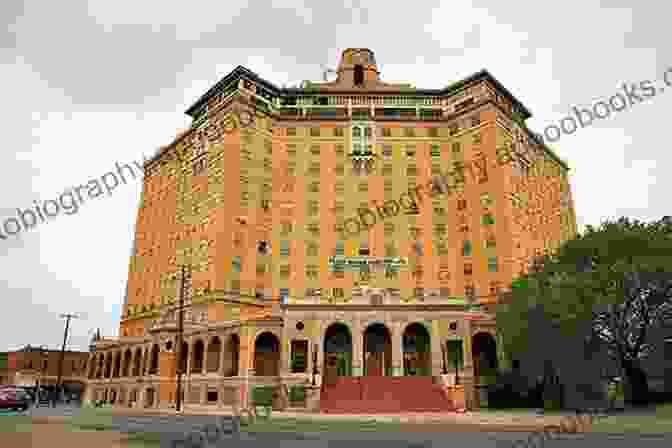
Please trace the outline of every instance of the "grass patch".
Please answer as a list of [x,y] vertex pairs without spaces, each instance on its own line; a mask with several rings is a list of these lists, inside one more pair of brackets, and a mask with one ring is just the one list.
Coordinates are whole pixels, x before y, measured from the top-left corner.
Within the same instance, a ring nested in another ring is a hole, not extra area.
[[655,414],[643,415],[614,415],[599,419],[592,424],[592,431],[597,432],[627,432],[650,433],[665,433],[672,432],[672,403],[656,406]]

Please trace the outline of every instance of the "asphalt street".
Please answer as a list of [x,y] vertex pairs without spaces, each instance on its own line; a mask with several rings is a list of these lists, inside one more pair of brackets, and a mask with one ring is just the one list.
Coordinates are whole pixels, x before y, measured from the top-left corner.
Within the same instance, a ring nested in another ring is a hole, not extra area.
[[[531,437],[531,433],[495,432],[470,432],[432,433],[375,432],[353,433],[336,432],[324,433],[294,433],[290,432],[260,433],[248,433],[244,432],[238,435],[227,435],[220,439],[219,443],[205,446],[237,446],[320,447],[356,448],[357,443],[367,448],[398,448],[445,447],[456,446],[472,448],[538,448],[542,446],[550,448],[565,446],[593,448],[608,443],[609,448],[631,448],[635,443],[638,448],[670,446],[672,438],[663,436],[629,434],[605,434],[595,433],[554,435],[552,440],[542,441]],[[166,438],[162,441],[161,446],[170,447],[173,440],[185,438],[189,433],[210,432],[218,422],[218,416],[206,415],[202,416],[192,415],[175,416],[167,415],[136,415],[132,416],[112,415],[106,424],[121,432],[148,432],[165,434]],[[56,408],[34,408],[26,413],[35,416],[76,416],[80,411],[80,407],[60,406]],[[2,411],[0,416],[18,414]]]

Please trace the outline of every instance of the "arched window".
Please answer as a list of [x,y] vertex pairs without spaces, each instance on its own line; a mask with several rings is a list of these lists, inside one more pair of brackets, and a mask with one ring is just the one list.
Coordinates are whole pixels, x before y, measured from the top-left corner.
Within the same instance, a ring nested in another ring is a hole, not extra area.
[[355,65],[354,70],[354,84],[357,85],[362,85],[364,82],[364,69],[362,65]]

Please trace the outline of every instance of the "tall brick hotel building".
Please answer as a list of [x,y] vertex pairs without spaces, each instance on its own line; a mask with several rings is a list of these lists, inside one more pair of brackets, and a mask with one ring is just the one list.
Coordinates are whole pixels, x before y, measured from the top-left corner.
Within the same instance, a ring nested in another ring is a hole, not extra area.
[[[350,48],[342,52],[335,81],[282,89],[240,65],[209,90],[186,111],[194,124],[147,162],[119,338],[98,338],[89,365],[89,398],[107,398],[122,406],[169,407],[176,402],[176,370],[182,368],[184,401],[187,407],[223,408],[257,402],[270,390],[275,408],[302,407],[325,412],[396,412],[402,410],[445,410],[476,405],[475,392],[502,359],[498,348],[493,306],[534,255],[552,250],[577,233],[567,166],[524,125],[531,113],[485,69],[445,88],[427,89],[382,82],[372,50]],[[185,304],[182,350],[177,350],[180,291]]]

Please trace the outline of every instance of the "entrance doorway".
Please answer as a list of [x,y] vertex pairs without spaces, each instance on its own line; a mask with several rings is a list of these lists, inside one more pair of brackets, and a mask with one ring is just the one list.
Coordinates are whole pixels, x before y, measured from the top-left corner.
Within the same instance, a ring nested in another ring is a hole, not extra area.
[[335,384],[337,376],[351,376],[352,372],[352,339],[350,331],[348,327],[341,323],[335,323],[330,326],[325,333],[324,346],[324,357],[323,382],[326,384]]
[[403,336],[403,354],[404,358],[403,362],[404,372],[405,376],[431,375],[431,359],[430,336],[426,328],[421,323],[413,323],[406,327]]
[[369,326],[364,333],[364,367],[366,376],[385,376],[391,374],[391,336],[389,331],[386,326],[380,323],[376,323]]

